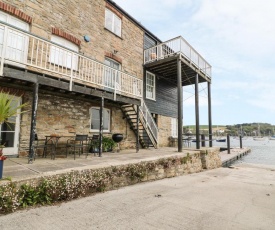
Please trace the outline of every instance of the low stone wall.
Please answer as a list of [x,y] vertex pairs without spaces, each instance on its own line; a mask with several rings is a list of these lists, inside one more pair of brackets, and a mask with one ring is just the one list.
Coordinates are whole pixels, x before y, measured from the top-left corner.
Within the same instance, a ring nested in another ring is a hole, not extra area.
[[203,169],[212,169],[217,168],[222,166],[222,162],[220,156],[220,148],[218,147],[213,147],[211,148],[204,148],[200,150],[200,153],[202,165]]
[[0,213],[5,213],[21,209],[28,206],[50,204],[57,202],[69,200],[95,193],[119,188],[138,183],[157,180],[179,176],[186,174],[202,172],[205,169],[212,169],[221,166],[221,161],[219,155],[219,148],[206,148],[199,150],[193,150],[189,149],[187,153],[180,153],[175,156],[169,156],[157,159],[156,158],[149,160],[140,162],[124,164],[113,166],[101,167],[94,169],[81,167],[77,169],[68,169],[64,171],[50,173],[12,182],[8,181],[0,181]]

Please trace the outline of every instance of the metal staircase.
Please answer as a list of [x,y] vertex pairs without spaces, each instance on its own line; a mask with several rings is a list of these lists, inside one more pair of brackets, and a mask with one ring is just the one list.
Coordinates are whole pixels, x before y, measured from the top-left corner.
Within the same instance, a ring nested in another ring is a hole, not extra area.
[[122,110],[124,116],[127,120],[130,125],[131,128],[134,132],[136,136],[138,132],[136,127],[139,127],[139,140],[142,147],[143,148],[147,148],[152,147],[157,148],[158,146],[158,129],[156,124],[153,118],[144,101],[142,99],[141,102],[141,106],[139,106],[139,122],[137,125],[137,106],[131,104],[121,106],[121,110]]

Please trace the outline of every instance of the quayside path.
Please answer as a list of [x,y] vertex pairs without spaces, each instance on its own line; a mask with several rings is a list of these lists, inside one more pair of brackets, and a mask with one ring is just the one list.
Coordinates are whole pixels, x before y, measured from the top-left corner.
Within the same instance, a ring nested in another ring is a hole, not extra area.
[[84,230],[90,229],[145,230],[167,229],[212,230],[218,230],[222,229],[233,230],[239,229],[246,230],[256,229],[267,230],[273,230],[275,225],[275,166],[242,165],[228,168],[222,167],[197,173],[130,186],[84,198],[79,199],[53,206],[43,207],[20,211],[0,217],[0,230],[7,230],[23,229],[57,230],[64,229],[69,230],[73,229]]

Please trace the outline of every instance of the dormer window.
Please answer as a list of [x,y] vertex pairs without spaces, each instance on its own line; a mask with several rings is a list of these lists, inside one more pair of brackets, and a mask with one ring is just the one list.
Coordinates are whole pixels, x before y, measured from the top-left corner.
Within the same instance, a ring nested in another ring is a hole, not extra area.
[[116,15],[115,13],[110,10],[106,8],[105,11],[105,28],[109,30],[118,36],[121,37],[121,18]]

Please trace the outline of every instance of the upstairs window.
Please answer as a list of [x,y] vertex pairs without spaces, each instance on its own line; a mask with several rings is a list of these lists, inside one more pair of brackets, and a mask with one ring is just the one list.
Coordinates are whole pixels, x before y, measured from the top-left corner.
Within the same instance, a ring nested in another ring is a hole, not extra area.
[[121,37],[121,18],[120,18],[114,13],[108,9],[106,7],[105,12],[105,27],[112,32],[117,35]]
[[115,70],[121,70],[121,65],[117,62],[114,61],[114,60],[106,58],[105,60],[105,64],[108,66],[113,67],[111,68],[105,68],[105,72],[104,76],[105,84],[106,87],[115,88],[120,90],[121,86],[120,81],[120,75],[118,71]]
[[156,95],[155,90],[156,92],[155,87],[155,75],[149,72],[146,72],[146,98],[148,99],[155,100],[156,98],[155,93]]
[[[12,62],[12,64],[18,65],[25,64],[26,60],[27,60],[28,46],[28,40],[29,42],[28,36],[27,36],[21,32],[16,31],[12,28],[8,28],[8,30],[6,30],[7,36],[6,40],[6,44],[4,44],[5,40],[5,34],[4,36],[5,31],[5,27],[4,25],[0,25],[0,52],[2,55],[2,49],[6,46],[5,54],[6,62]],[[26,31],[29,31],[29,24],[17,18],[5,13],[1,11],[0,12],[0,21],[2,21],[16,27]]]
[[64,48],[53,45],[51,46],[50,55],[50,62],[55,65],[75,70],[77,70],[78,66],[78,56],[73,52],[71,51],[79,52],[79,47],[73,43],[63,38],[58,36],[52,35],[51,40],[53,42],[66,48]]

